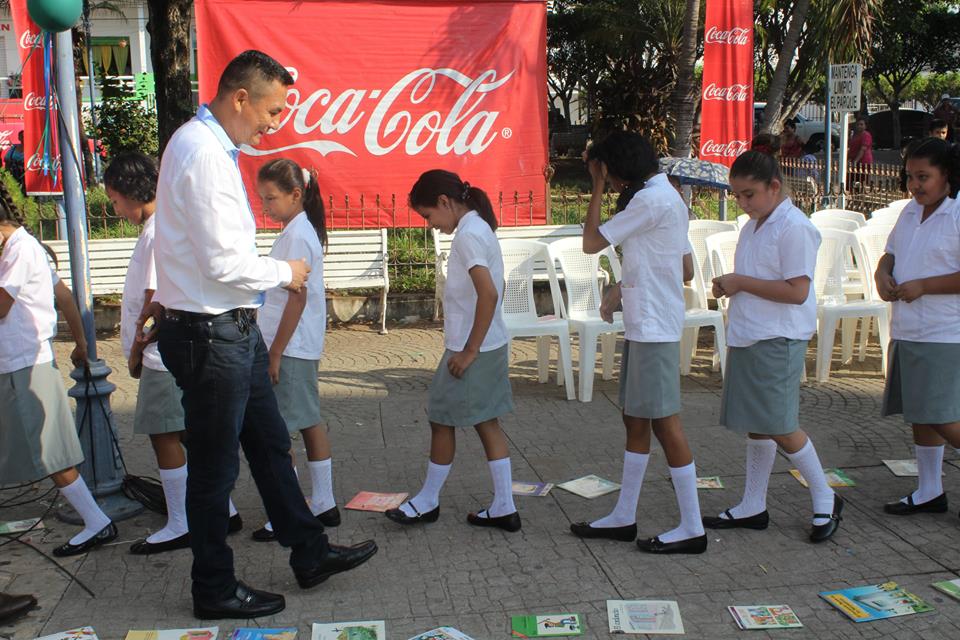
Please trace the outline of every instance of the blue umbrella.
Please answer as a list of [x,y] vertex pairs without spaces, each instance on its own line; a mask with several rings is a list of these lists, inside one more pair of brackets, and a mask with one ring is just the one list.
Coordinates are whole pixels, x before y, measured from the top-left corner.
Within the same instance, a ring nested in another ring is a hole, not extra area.
[[664,157],[660,159],[659,164],[660,171],[671,177],[677,178],[681,185],[725,189],[729,189],[729,170],[725,166],[707,161],[691,158]]

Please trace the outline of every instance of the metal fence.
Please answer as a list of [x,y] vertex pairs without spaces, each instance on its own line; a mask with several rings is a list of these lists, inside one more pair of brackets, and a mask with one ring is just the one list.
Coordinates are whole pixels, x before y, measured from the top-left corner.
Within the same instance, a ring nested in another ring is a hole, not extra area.
[[[828,195],[830,207],[839,207],[841,203],[845,209],[869,213],[885,206],[890,202],[910,196],[901,188],[901,166],[888,164],[847,165],[846,188],[842,195],[836,183],[841,167],[835,159],[831,164],[831,171],[834,178],[835,186]],[[786,158],[781,160],[781,168],[795,204],[808,213],[823,208],[823,178],[826,166],[825,160],[805,161],[799,158]]]

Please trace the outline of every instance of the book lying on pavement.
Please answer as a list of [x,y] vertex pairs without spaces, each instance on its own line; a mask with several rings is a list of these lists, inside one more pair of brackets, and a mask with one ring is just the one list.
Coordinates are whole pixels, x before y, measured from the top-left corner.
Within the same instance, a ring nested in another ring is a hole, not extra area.
[[729,606],[728,610],[741,630],[748,630],[786,628],[799,628],[803,627],[797,616],[788,605],[751,605],[749,606]]
[[312,628],[311,640],[386,640],[385,623],[381,621],[365,621],[343,622],[325,624],[313,623]]
[[398,508],[407,498],[408,493],[382,493],[361,491],[352,500],[345,505],[346,509],[366,511],[384,512],[390,509]]
[[21,533],[32,529],[36,530],[45,528],[41,518],[30,519],[4,522],[0,523],[0,535],[7,535]]
[[[840,469],[824,469],[824,474],[830,487],[849,487],[856,486],[855,482]],[[799,470],[791,469],[790,474],[801,483],[804,487],[808,487],[808,483],[803,477]]]
[[294,640],[297,633],[297,628],[278,628],[274,629],[254,628],[237,628],[231,635],[230,640]]
[[[909,459],[907,460],[884,460],[882,461],[895,476],[902,477],[918,477],[918,471],[917,464],[915,459]],[[945,476],[945,472],[941,472],[941,476]]]
[[620,485],[602,478],[595,475],[588,475],[577,479],[558,484],[557,487],[585,498],[595,498],[615,491],[619,489]]
[[550,491],[555,485],[552,483],[547,483],[539,482],[533,483],[513,481],[512,486],[512,492],[514,496],[525,496],[542,497],[548,495]]
[[697,477],[697,488],[706,490],[719,489],[723,489],[724,486],[719,476],[713,476],[709,477]]
[[98,640],[96,633],[92,627],[82,627],[54,634],[35,639],[37,640]]
[[409,639],[410,640],[472,640],[474,639],[452,627],[441,627],[436,629],[422,633]]
[[132,630],[128,631],[125,640],[216,640],[219,631],[219,627],[209,627],[207,628],[177,629],[155,630]]
[[953,580],[941,581],[932,583],[932,586],[939,591],[955,599],[960,600],[960,579],[951,579]]
[[680,612],[676,601],[635,601],[607,600],[609,629],[611,633],[638,634],[666,634],[679,635],[684,633]]
[[818,594],[857,623],[932,611],[933,608],[917,596],[908,592],[892,581],[883,584],[855,587],[834,591],[823,592]]
[[511,616],[512,636],[520,638],[532,638],[578,636],[583,634],[582,620],[578,614],[565,613],[553,615],[541,615]]

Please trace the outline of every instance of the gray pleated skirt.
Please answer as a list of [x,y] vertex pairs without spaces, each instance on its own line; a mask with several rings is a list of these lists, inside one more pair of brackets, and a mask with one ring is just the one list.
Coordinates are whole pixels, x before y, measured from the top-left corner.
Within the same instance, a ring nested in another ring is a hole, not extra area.
[[666,417],[681,413],[680,374],[680,342],[653,343],[624,340],[621,356],[619,403],[625,415],[639,418],[654,419]]
[[73,414],[60,373],[51,361],[0,375],[0,485],[36,481],[58,472],[80,464],[84,459],[77,433]]
[[184,430],[184,412],[181,401],[182,394],[172,374],[166,371],[158,371],[144,366],[140,377],[134,420],[134,434],[152,435],[179,432]]
[[288,431],[292,433],[320,424],[322,420],[318,383],[319,360],[311,360],[285,356],[281,356],[279,382],[274,388],[280,412],[287,426]]
[[902,414],[905,422],[911,424],[944,424],[960,421],[960,344],[892,340],[888,352],[888,368],[883,400],[882,415],[886,416]]
[[781,338],[759,341],[749,347],[729,347],[727,355],[727,364],[723,382],[720,416],[720,423],[735,432],[769,435],[787,435],[799,429],[800,386],[805,365],[808,341]]
[[431,422],[442,425],[461,427],[472,426],[501,416],[513,411],[512,391],[509,379],[509,343],[492,351],[480,352],[461,378],[457,379],[449,372],[447,362],[455,352],[446,349],[430,385],[428,403],[428,417]]

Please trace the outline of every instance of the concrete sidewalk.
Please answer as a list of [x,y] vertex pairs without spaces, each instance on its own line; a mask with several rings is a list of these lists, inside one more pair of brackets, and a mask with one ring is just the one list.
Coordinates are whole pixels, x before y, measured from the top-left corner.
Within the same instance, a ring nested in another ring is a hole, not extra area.
[[[960,605],[930,588],[931,582],[960,576],[960,521],[956,512],[901,518],[882,514],[882,504],[914,489],[914,479],[893,477],[880,460],[913,457],[909,431],[899,419],[880,419],[879,348],[863,363],[836,367],[830,383],[803,386],[802,419],[827,467],[843,467],[858,485],[839,490],[847,501],[841,529],[831,542],[815,547],[806,540],[811,509],[808,492],[790,476],[786,458],[778,458],[768,497],[772,526],[766,531],[710,532],[710,550],[701,556],[650,557],[627,543],[579,540],[567,532],[570,522],[603,516],[616,500],[615,494],[588,501],[556,488],[544,498],[517,498],[524,525],[517,534],[471,528],[464,515],[490,501],[491,481],[478,439],[470,430],[461,431],[459,454],[443,494],[441,520],[425,527],[403,528],[376,514],[344,510],[344,524],[329,533],[338,544],[376,538],[381,552],[367,564],[307,592],[297,588],[282,547],[253,542],[248,535],[265,520],[258,496],[245,467],[233,496],[247,525],[233,538],[238,576],[255,587],[285,593],[288,607],[281,615],[256,621],[262,627],[294,626],[308,639],[311,623],[384,618],[390,640],[401,640],[440,625],[454,626],[479,640],[510,638],[509,615],[572,612],[585,616],[585,638],[607,638],[606,599],[665,599],[678,601],[689,638],[727,638],[741,635],[726,610],[727,605],[790,604],[806,627],[789,633],[789,638],[960,638]],[[330,330],[321,372],[321,390],[334,450],[335,493],[341,506],[360,490],[415,492],[421,484],[430,436],[425,416],[426,390],[442,349],[442,336],[437,325],[417,325],[381,336],[367,326]],[[128,543],[161,526],[163,517],[149,512],[120,524],[120,542],[61,564],[95,593],[94,598],[35,550],[16,543],[0,547],[0,591],[38,594],[41,607],[11,626],[0,627],[0,636],[26,640],[83,625],[93,625],[102,640],[121,640],[129,629],[197,627],[191,613],[188,550],[143,558],[127,554]],[[534,342],[515,341],[510,371],[517,411],[503,421],[510,440],[515,480],[560,482],[591,473],[619,481],[624,437],[616,403],[617,382],[598,379],[593,403],[566,402],[561,387],[537,384]],[[700,492],[704,514],[714,514],[738,502],[743,483],[743,441],[717,425],[721,377],[709,370],[705,341],[692,375],[683,379],[684,423],[701,476],[721,475],[727,488]],[[895,580],[935,606],[933,613],[856,625],[817,596],[819,591]],[[127,377],[117,338],[100,342],[100,354],[114,369],[112,403],[129,472],[157,476],[147,437],[131,435],[137,383]],[[640,536],[652,536],[674,527],[679,516],[662,452],[655,447],[640,501]],[[47,553],[70,536],[73,528],[47,516],[45,531],[29,536],[30,543]],[[0,521],[37,516],[48,508],[42,502],[0,510]],[[949,450],[945,481],[948,493],[960,482],[957,456]],[[256,626],[227,620],[220,625],[222,639],[238,626]],[[65,362],[69,344],[56,344],[60,362]],[[50,486],[43,482],[32,495],[42,495]]]

